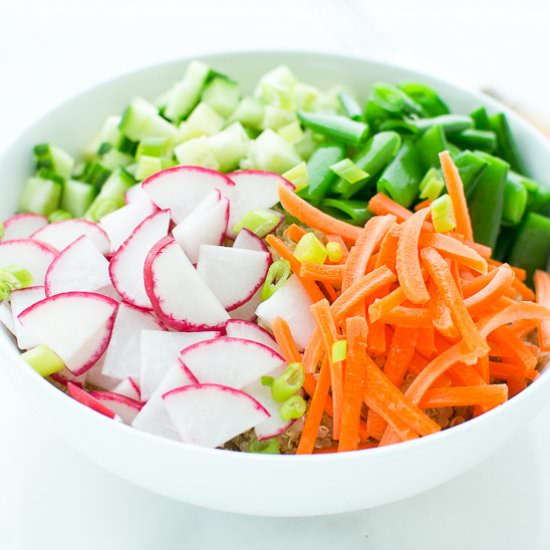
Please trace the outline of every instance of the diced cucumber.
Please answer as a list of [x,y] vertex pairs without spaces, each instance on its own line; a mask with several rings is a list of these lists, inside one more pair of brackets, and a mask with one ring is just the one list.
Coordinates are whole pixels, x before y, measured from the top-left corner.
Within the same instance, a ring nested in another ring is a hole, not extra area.
[[292,145],[294,145],[300,142],[304,139],[304,132],[302,129],[300,124],[296,121],[294,121],[278,129],[278,133],[280,136]]
[[196,137],[209,136],[217,133],[223,128],[225,121],[223,117],[210,106],[202,101],[196,107],[185,122],[181,124],[178,130],[178,137],[177,141],[180,143]]
[[297,120],[295,113],[274,106],[266,105],[264,112],[264,118],[262,124],[262,129],[266,129],[269,128],[273,130],[277,130],[294,122]]
[[300,163],[302,160],[292,145],[291,145],[271,129],[266,129],[250,144],[248,156],[251,162],[251,166],[256,169],[271,171],[282,174],[283,173]]
[[101,163],[97,161],[93,161],[85,164],[82,174],[78,178],[92,185],[97,189],[100,189],[110,176],[112,172],[112,170],[108,168]]
[[230,118],[231,121],[237,121],[244,125],[244,126],[252,128],[256,130],[261,130],[264,117],[264,107],[259,99],[252,97],[244,97],[240,102],[235,111]]
[[104,215],[124,206],[126,193],[136,182],[132,175],[124,169],[120,168],[113,172],[104,184],[99,193],[87,211],[85,217],[92,221],[99,221]]
[[176,128],[166,120],[159,115],[155,106],[141,98],[135,98],[126,109],[120,122],[119,129],[126,137],[134,141],[139,141],[146,138],[153,137],[165,137],[171,139],[175,139],[176,135]]
[[210,73],[209,67],[203,63],[195,61],[189,64],[182,80],[176,84],[170,92],[164,111],[165,116],[174,122],[178,122],[186,118],[198,103],[203,89],[206,83]]
[[133,162],[133,157],[121,152],[117,149],[111,146],[106,152],[100,155],[101,159],[100,161],[102,165],[112,171],[119,167],[125,167]]
[[310,129],[305,129],[303,137],[298,143],[294,144],[294,149],[302,159],[307,161],[311,156],[315,150],[319,146],[320,140],[315,139],[315,135]]
[[26,182],[20,195],[19,204],[19,212],[28,212],[47,216],[58,208],[62,190],[62,183],[53,179],[47,179],[40,177],[31,177]]
[[135,173],[135,177],[139,182],[147,178],[151,175],[161,170],[162,170],[162,160],[157,157],[143,155],[138,159],[137,167]]
[[174,153],[179,163],[183,165],[198,165],[215,170],[219,170],[219,163],[215,157],[209,143],[209,138],[202,136],[204,137],[194,138],[179,145],[174,149]]
[[238,167],[241,159],[245,157],[249,139],[241,124],[237,122],[231,125],[222,131],[208,138],[209,147],[219,164],[219,171],[226,172],[233,170]]
[[64,182],[61,203],[61,208],[76,217],[82,217],[86,212],[92,203],[97,194],[97,190],[93,185],[80,181],[68,179]]
[[44,168],[50,170],[64,178],[70,177],[75,163],[74,158],[65,151],[57,146],[46,143],[44,144],[39,144],[34,147],[34,151],[37,169]]
[[202,94],[202,102],[209,106],[222,117],[227,118],[233,113],[239,104],[240,94],[239,84],[231,79],[220,77],[215,77],[207,84]]
[[264,75],[259,81],[255,91],[255,96],[259,98],[264,104],[291,111],[296,110],[296,103],[294,93],[294,88],[299,82],[287,66],[280,66]]
[[295,86],[294,91],[297,109],[298,110],[309,112],[316,110],[320,95],[320,91],[316,88],[310,85],[302,83],[300,83]]
[[136,160],[143,156],[155,157],[160,158],[168,154],[170,149],[170,141],[166,138],[151,137],[153,138],[146,138],[139,143],[136,153]]
[[89,161],[95,157],[102,143],[109,143],[114,146],[119,138],[120,134],[118,127],[121,119],[119,116],[112,115],[106,119],[100,132],[86,147],[84,151],[84,158]]

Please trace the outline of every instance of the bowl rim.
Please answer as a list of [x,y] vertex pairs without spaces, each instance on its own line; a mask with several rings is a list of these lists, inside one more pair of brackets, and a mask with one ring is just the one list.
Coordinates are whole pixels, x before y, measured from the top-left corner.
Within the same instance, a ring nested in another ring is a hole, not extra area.
[[[370,456],[383,456],[440,444],[447,439],[459,437],[463,433],[483,426],[495,416],[510,413],[534,393],[543,391],[543,386],[550,384],[550,374],[547,367],[530,385],[508,401],[479,416],[431,435],[393,445],[345,452],[322,453],[307,455],[273,455],[240,452],[216,448],[212,449],[178,441],[140,430],[129,425],[113,421],[78,402],[30,368],[17,352],[13,345],[6,344],[9,337],[0,339],[0,350],[4,352],[6,359],[14,359],[10,368],[16,366],[31,383],[36,383],[66,400],[69,407],[74,407],[74,415],[89,415],[90,421],[104,424],[106,429],[123,430],[123,434],[133,433],[136,437],[160,446],[171,447],[177,452],[193,452],[217,460],[260,461],[270,462],[325,463],[365,460]],[[550,140],[538,129],[508,106],[488,95],[424,71],[393,62],[388,62],[364,56],[343,54],[316,49],[289,49],[257,48],[247,50],[210,51],[203,54],[198,52],[190,56],[179,56],[155,63],[151,63],[109,76],[90,86],[85,86],[55,102],[18,131],[12,139],[8,140],[0,152],[0,161],[4,158],[7,152],[28,132],[53,112],[72,102],[121,80],[164,67],[174,66],[196,60],[208,62],[226,57],[255,57],[261,55],[277,57],[288,57],[289,65],[293,58],[308,57],[335,62],[357,62],[379,68],[407,72],[411,78],[432,81],[430,85],[448,87],[464,93],[493,109],[503,111],[515,126],[532,135],[545,146],[550,154]]]

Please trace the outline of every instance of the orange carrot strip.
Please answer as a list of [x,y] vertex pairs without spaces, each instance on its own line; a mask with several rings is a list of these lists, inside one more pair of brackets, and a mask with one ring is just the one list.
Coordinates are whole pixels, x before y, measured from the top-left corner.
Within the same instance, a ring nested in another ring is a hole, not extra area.
[[467,346],[473,351],[477,351],[479,357],[485,354],[489,351],[486,343],[471,317],[457,288],[448,266],[446,262],[436,250],[432,248],[424,248],[421,252],[421,256],[424,264],[447,306],[451,311],[451,315],[455,325],[464,339]]
[[514,273],[507,264],[503,264],[496,271],[495,275],[484,288],[464,300],[464,304],[472,314],[482,312],[484,308],[505,292],[512,283],[515,278]]
[[432,202],[431,199],[424,199],[426,200],[422,201],[414,206],[414,211],[417,211],[427,207],[430,207]]
[[386,376],[367,354],[365,360],[366,372],[365,403],[372,409],[386,420],[390,426],[395,429],[395,415],[409,428],[421,435],[426,435],[440,431],[440,427],[417,407],[410,402],[396,386],[392,384]]
[[305,230],[299,226],[295,224],[290,224],[286,229],[284,233],[285,237],[286,237],[296,243],[306,234]]
[[384,323],[396,326],[415,328],[428,327],[426,328],[432,327],[432,318],[428,309],[415,307],[396,306],[381,318]]
[[339,235],[345,240],[355,242],[361,234],[361,228],[355,226],[332,217],[324,213],[301,198],[283,184],[280,184],[278,188],[279,199],[283,207],[288,213],[296,218],[305,225],[323,232],[333,234]]
[[296,258],[294,256],[292,252],[279,238],[272,234],[270,234],[265,239],[270,246],[276,251],[279,256],[289,262],[292,270],[313,302],[317,302],[325,297],[314,281],[305,279],[300,276],[301,262]]
[[330,368],[326,359],[322,365],[313,396],[311,398],[299,444],[297,449],[296,454],[311,454],[314,448],[329,392],[330,384]]
[[318,264],[306,262],[301,262],[300,275],[303,278],[326,282],[333,284],[340,284],[342,280],[342,276],[344,271],[344,266],[341,264],[326,265],[328,264]]
[[346,330],[347,348],[346,367],[344,377],[344,394],[342,410],[341,428],[338,452],[357,450],[359,441],[359,427],[366,374],[364,366],[366,355],[366,348],[367,326],[365,319],[360,316],[346,319]]
[[369,326],[368,337],[367,335],[368,353],[377,356],[385,355],[387,347],[386,338],[386,329],[385,324],[381,321],[377,321]]
[[389,352],[384,367],[384,372],[388,378],[395,386],[400,387],[402,383],[409,364],[413,358],[418,337],[418,329],[399,326],[395,328],[391,342]]
[[468,298],[472,296],[486,287],[492,280],[498,272],[498,268],[492,270],[485,274],[480,275],[462,283],[462,289],[464,298]]
[[412,212],[394,201],[386,195],[382,193],[378,193],[369,200],[368,209],[376,215],[384,215],[391,214],[395,216],[398,221],[402,222],[412,216]]
[[474,386],[485,385],[487,382],[473,365],[458,364],[451,367],[445,374],[451,378],[454,385],[459,385],[466,386],[470,385]]
[[368,311],[369,319],[370,323],[374,323],[381,318],[386,315],[396,307],[402,304],[407,299],[401,287],[398,287],[384,297],[375,299],[373,303],[369,306]]
[[397,247],[396,265],[398,278],[401,286],[405,294],[410,301],[416,304],[422,304],[427,302],[430,298],[422,273],[418,250],[419,246],[419,239],[422,226],[429,210],[425,209],[419,211],[414,214],[406,221],[402,224],[399,240]]
[[522,340],[515,335],[507,326],[502,326],[492,332],[490,338],[491,342],[496,342],[500,348],[505,352],[506,356],[513,358],[514,362],[522,364],[524,367],[524,374],[536,368],[538,360],[536,355],[532,353]]
[[285,319],[277,317],[271,322],[271,328],[276,342],[281,351],[282,355],[288,363],[296,362],[302,363],[302,357],[298,350],[294,340],[289,326]]
[[532,319],[545,320],[550,319],[550,310],[542,305],[528,302],[515,302],[498,312],[485,317],[476,323],[481,334],[485,338],[496,329],[503,325],[510,324],[521,319]]
[[518,337],[522,338],[528,335],[528,334],[539,327],[539,321],[531,319],[521,319],[510,325],[510,328],[514,333]]
[[443,175],[447,189],[449,195],[452,203],[456,221],[456,231],[462,234],[467,240],[473,240],[473,232],[468,207],[464,191],[464,187],[459,173],[448,151],[442,151],[439,155]]
[[341,361],[332,361],[332,346],[339,338],[335,322],[328,301],[325,299],[316,303],[311,306],[311,311],[321,335],[326,355],[329,363],[331,378],[331,384],[333,403],[333,438],[338,441],[341,427],[343,395],[343,366]]
[[331,283],[321,281],[318,283],[324,295],[328,300],[331,305],[337,298],[338,294]]
[[[525,270],[521,268],[514,266],[510,266],[516,275],[517,278],[522,282],[526,280],[527,274]],[[488,264],[497,267],[503,264],[502,263],[502,262],[492,259],[488,259]]]
[[[536,291],[536,300],[538,304],[546,307],[550,307],[550,275],[544,271],[537,270],[534,275],[533,279]],[[546,351],[550,351],[550,320],[546,320],[541,322],[538,328],[538,339],[541,350]]]
[[[314,448],[313,454],[323,454],[334,453],[338,451],[338,446],[332,445],[333,446],[322,448]],[[378,443],[370,441],[363,441],[357,445],[357,450],[364,450],[376,448]]]
[[429,361],[418,353],[414,353],[413,357],[408,366],[408,371],[415,376],[418,376],[422,371],[429,363]]
[[516,276],[513,282],[513,287],[523,300],[531,301],[535,301],[535,293]]
[[373,410],[369,409],[367,416],[367,423],[366,427],[370,437],[379,441],[382,437],[385,430],[387,426],[387,422],[379,415]]
[[444,336],[448,338],[454,339],[458,336],[458,332],[453,321],[450,310],[443,299],[440,292],[432,281],[429,282],[429,290],[431,299],[428,307],[431,315],[434,328],[440,332]]
[[452,387],[442,388],[432,388],[428,390],[423,397],[419,405],[421,409],[450,407],[458,407],[478,405],[482,405],[488,408],[493,408],[505,402],[508,398],[508,388],[506,384],[491,384],[493,385]]
[[532,380],[536,377],[538,371],[529,371],[525,377],[524,367],[515,363],[490,361],[489,364],[491,377],[495,379],[502,379],[507,380],[511,378],[523,379],[526,377]]
[[342,279],[342,289],[345,290],[350,287],[353,283],[361,279],[366,272],[368,263],[374,251],[379,245],[383,238],[395,221],[395,216],[377,216],[372,218],[367,222],[355,244],[351,250],[345,264],[344,273]]
[[445,256],[454,259],[462,265],[466,266],[482,274],[487,273],[488,269],[487,261],[474,249],[457,239],[445,234],[423,231],[420,237],[420,247],[431,247],[436,249]]
[[391,230],[386,233],[386,234],[381,243],[377,258],[376,257],[375,269],[383,265],[395,272],[396,270],[396,256],[398,240],[398,237],[393,235]]

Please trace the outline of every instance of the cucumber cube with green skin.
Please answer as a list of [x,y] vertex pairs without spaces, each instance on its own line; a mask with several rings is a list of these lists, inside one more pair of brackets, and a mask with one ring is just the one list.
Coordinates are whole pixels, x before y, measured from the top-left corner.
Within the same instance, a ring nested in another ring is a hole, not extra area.
[[92,203],[97,194],[97,190],[94,186],[84,182],[70,179],[69,179],[64,182],[61,203],[61,208],[76,217],[82,217],[86,212]]
[[139,159],[137,165],[135,176],[138,181],[142,181],[144,180],[153,174],[163,169],[162,162],[161,158],[143,155]]
[[45,143],[47,144],[39,144],[34,147],[34,152],[36,160],[36,165],[37,169],[44,168],[50,170],[64,178],[70,177],[74,167],[75,162],[71,155],[57,146]]
[[102,164],[102,162],[94,161],[86,164],[82,173],[78,178],[92,185],[97,189],[100,189],[110,176],[113,171]]
[[271,171],[281,174],[295,166],[302,160],[292,145],[285,140],[271,129],[265,129],[254,141],[250,143],[248,156],[249,156],[251,167],[257,169]]
[[131,140],[136,141],[152,137],[165,137],[175,141],[177,132],[175,127],[159,115],[155,106],[141,98],[135,98],[126,109],[120,122],[119,128],[122,134]]
[[[91,221],[98,221],[104,215],[124,206],[126,193],[136,182],[132,175],[123,168],[119,168],[112,173],[102,187],[99,193],[86,212],[85,217]],[[108,204],[108,208],[103,206]]]
[[210,68],[203,63],[195,61],[189,64],[182,80],[176,84],[169,93],[164,111],[164,115],[171,121],[178,122],[187,117],[198,103],[202,92],[210,75]]
[[110,149],[101,155],[101,164],[106,168],[110,170],[115,170],[116,168],[123,167],[127,166],[133,162],[133,157],[120,151],[113,147],[110,147]]
[[18,211],[23,212],[28,212],[46,216],[58,209],[62,191],[62,184],[58,181],[51,179],[47,179],[40,177],[31,177],[26,182],[20,195]]
[[214,154],[209,142],[209,138],[205,136],[189,140],[179,145],[174,149],[174,153],[179,163],[183,165],[196,165],[201,166],[215,170],[219,170],[220,165]]
[[265,107],[264,114],[264,118],[262,122],[262,129],[270,128],[274,130],[278,130],[283,127],[297,121],[296,115],[293,113],[275,106],[269,105]]
[[225,124],[225,119],[211,107],[205,103],[201,102],[196,107],[185,122],[181,123],[178,134],[178,142],[183,142],[193,138],[213,135],[220,131]]
[[264,117],[264,106],[259,99],[252,97],[244,97],[240,102],[236,109],[231,116],[229,120],[239,122],[244,126],[257,130],[261,130]]
[[214,77],[206,86],[202,94],[201,100],[221,116],[227,118],[235,111],[239,103],[240,95],[239,84],[232,80],[222,77]]
[[245,157],[249,140],[247,135],[240,123],[234,123],[222,131],[208,138],[208,143],[213,154],[219,165],[219,170],[223,172],[228,172],[233,170],[239,166],[239,161]]

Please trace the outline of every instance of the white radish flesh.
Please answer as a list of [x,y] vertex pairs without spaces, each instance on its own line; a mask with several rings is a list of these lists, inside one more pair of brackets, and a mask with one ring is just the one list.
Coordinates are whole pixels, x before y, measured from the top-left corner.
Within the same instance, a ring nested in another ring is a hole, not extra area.
[[36,287],[28,287],[23,289],[12,291],[10,300],[13,319],[14,328],[18,346],[21,349],[29,349],[41,344],[40,338],[28,328],[22,325],[18,317],[23,311],[32,305],[46,298],[45,288],[41,285]]
[[258,251],[269,252],[269,251],[263,240],[250,230],[243,228],[238,233],[233,244],[233,248],[239,248]]
[[110,244],[108,236],[102,228],[97,224],[89,221],[78,219],[69,219],[52,223],[40,229],[32,235],[32,238],[41,242],[48,244],[58,251],[62,250],[77,239],[83,235],[87,235],[102,254],[107,254],[110,249]]
[[249,321],[234,319],[232,319],[226,322],[226,335],[229,337],[245,339],[260,343],[269,347],[280,354],[280,351],[273,336],[266,330],[254,323]]
[[32,276],[32,284],[35,286],[42,286],[49,266],[58,253],[55,249],[48,245],[31,239],[20,239],[4,242],[0,242],[0,267],[11,265],[17,265],[22,267],[29,271]]
[[141,409],[143,405],[138,401],[130,398],[124,395],[119,394],[115,392],[103,391],[93,391],[89,394],[96,399],[106,407],[112,411],[127,424],[131,424]]
[[3,223],[4,229],[4,234],[1,240],[5,242],[6,241],[29,238],[34,233],[49,223],[46,217],[38,214],[28,213],[22,213],[12,216]]

